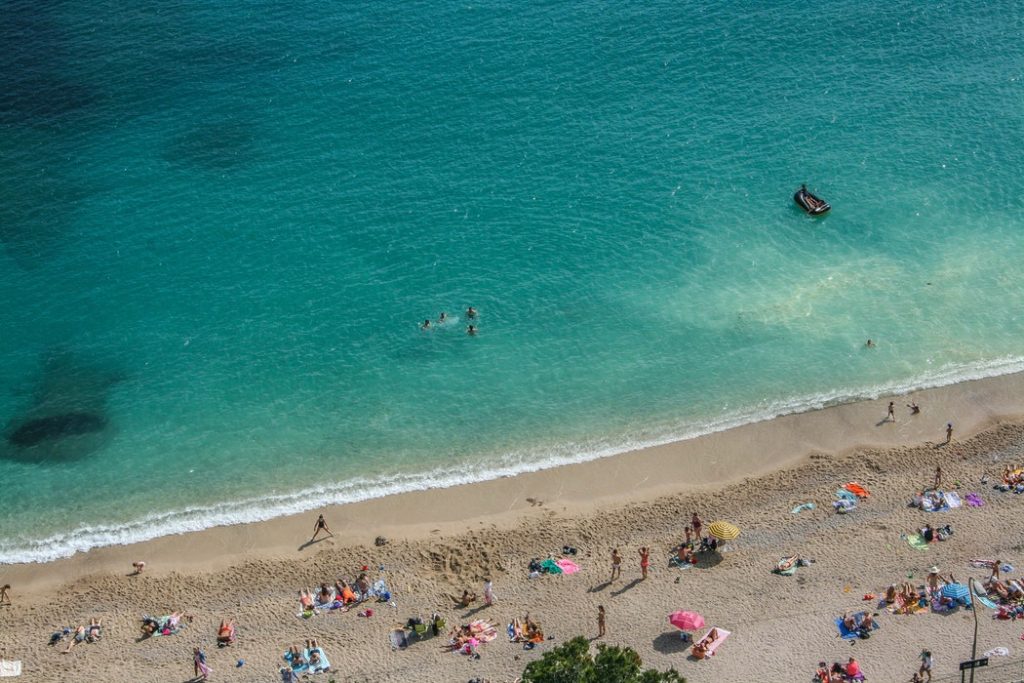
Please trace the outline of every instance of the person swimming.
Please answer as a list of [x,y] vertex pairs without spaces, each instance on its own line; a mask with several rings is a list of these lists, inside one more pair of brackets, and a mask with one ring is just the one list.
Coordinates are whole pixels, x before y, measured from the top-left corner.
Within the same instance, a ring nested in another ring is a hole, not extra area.
[[477,329],[474,325],[470,324],[467,328],[467,334],[474,336],[477,334]]
[[467,318],[472,319],[477,318],[477,311],[474,307],[470,306],[467,309],[466,314]]
[[446,312],[442,311],[439,316],[439,317],[437,321],[438,324],[443,324],[447,321],[447,316]]
[[431,328],[431,324],[429,319],[425,319],[421,325],[420,328],[422,330],[428,330]]

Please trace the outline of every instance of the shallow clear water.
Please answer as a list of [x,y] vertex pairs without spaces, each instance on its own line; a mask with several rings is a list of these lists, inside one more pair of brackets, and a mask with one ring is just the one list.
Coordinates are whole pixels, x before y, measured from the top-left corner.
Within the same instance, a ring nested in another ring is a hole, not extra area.
[[[905,5],[840,1],[806,16],[800,3],[646,3],[643,8],[594,3],[194,3],[46,4],[0,1],[0,381],[0,562],[48,559],[90,547],[278,514],[405,489],[476,479],[582,459],[835,401],[1021,369],[1024,295],[1019,285],[1024,154],[1024,9],[1012,2]],[[835,207],[825,219],[808,219],[790,200],[803,181]],[[480,309],[478,337],[465,335],[467,305]],[[450,314],[449,324],[421,333],[418,321]]]

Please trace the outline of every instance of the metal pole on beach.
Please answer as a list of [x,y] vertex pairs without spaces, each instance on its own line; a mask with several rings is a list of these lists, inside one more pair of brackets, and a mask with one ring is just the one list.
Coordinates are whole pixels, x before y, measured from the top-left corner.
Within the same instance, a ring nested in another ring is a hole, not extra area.
[[[978,624],[975,595],[977,595],[975,588],[975,580],[972,576],[968,581],[969,594],[968,596],[971,600],[972,611],[974,619],[974,628],[971,659],[972,661],[976,659]],[[971,667],[970,683],[974,683],[974,678],[975,668]]]

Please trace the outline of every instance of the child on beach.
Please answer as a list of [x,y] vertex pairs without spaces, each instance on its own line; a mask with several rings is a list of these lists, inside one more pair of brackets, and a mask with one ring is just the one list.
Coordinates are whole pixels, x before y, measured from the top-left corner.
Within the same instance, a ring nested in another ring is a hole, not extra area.
[[617,548],[612,550],[612,569],[611,576],[609,580],[609,583],[613,582],[616,578],[620,576],[621,570],[621,557]]
[[603,606],[599,605],[598,608],[597,622],[598,626],[598,638],[603,638],[606,634],[605,609]]

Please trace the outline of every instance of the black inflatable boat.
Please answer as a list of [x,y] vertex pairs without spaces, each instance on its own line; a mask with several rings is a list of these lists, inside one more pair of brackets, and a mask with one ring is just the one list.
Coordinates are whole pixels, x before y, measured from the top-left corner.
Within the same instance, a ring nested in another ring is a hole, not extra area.
[[794,194],[794,202],[798,205],[807,213],[811,215],[822,215],[830,211],[831,207],[827,202],[816,196],[807,190],[806,186],[802,185],[800,189]]

